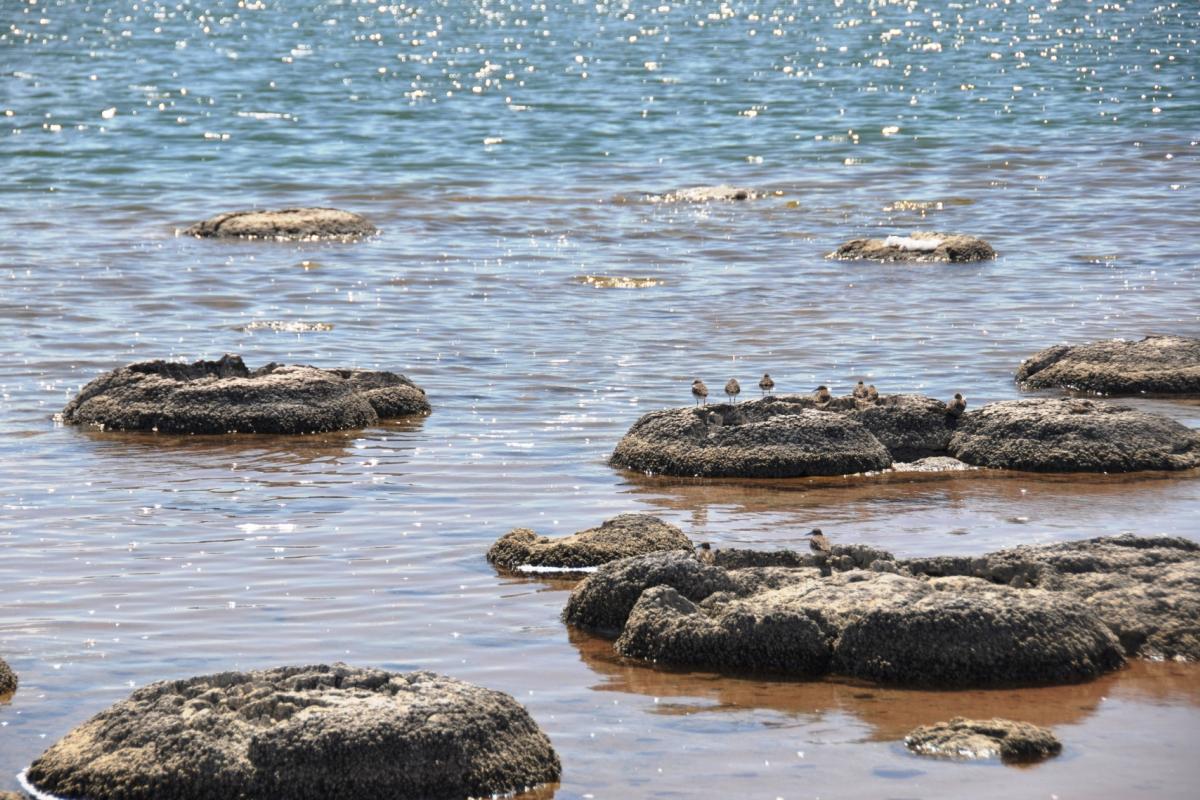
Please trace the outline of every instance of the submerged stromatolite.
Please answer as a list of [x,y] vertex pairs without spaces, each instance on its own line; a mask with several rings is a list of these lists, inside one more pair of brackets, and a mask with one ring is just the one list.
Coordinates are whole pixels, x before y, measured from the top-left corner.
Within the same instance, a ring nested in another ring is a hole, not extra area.
[[505,569],[515,570],[524,566],[563,569],[593,567],[621,558],[668,550],[692,551],[693,544],[680,529],[648,514],[623,514],[602,523],[599,527],[585,530],[560,538],[541,537],[528,528],[514,529],[496,541],[486,554],[489,561]]
[[230,797],[324,800],[335,796],[369,800],[444,799],[499,795],[559,779],[560,762],[549,741],[523,707],[510,696],[430,672],[396,673],[337,664],[225,673],[148,685],[71,731],[32,764],[26,776],[35,788],[62,797],[85,797],[91,800],[226,800]]
[[289,208],[279,210],[239,211],[220,214],[191,226],[184,231],[184,235],[200,238],[243,239],[303,240],[353,240],[373,235],[378,232],[374,225],[358,214],[332,208]]
[[1139,341],[1114,340],[1073,346],[1062,344],[1045,349],[1025,360],[1016,373],[1016,381],[1026,389],[1061,388],[1107,395],[1157,394],[1162,395],[1200,395],[1200,338],[1160,335],[1150,335]]
[[967,235],[924,232],[915,232],[908,236],[890,236],[883,238],[864,238],[852,240],[842,245],[828,257],[839,259],[864,259],[888,262],[967,262],[994,259],[997,253],[988,242],[977,237]]
[[1033,724],[998,718],[979,720],[956,717],[949,721],[916,728],[905,737],[905,744],[912,752],[922,755],[959,760],[999,758],[1011,762],[1026,762],[1044,759],[1058,754],[1062,748],[1061,742],[1051,731]]
[[189,364],[162,361],[140,362],[108,372],[87,384],[62,412],[63,422],[121,430],[141,430],[193,434],[250,433],[300,434],[352,429],[373,425],[382,418],[427,414],[431,410],[423,389],[401,374],[360,370],[327,370],[309,366],[272,364],[250,371],[239,356],[227,355],[217,361],[199,361]]

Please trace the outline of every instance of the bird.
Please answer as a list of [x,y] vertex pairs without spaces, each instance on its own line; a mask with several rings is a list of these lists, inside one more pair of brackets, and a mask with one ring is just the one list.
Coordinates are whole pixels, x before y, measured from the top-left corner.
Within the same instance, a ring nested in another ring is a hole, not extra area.
[[874,402],[878,401],[879,397],[879,393],[873,384],[867,387],[867,398],[870,402]]
[[708,391],[706,385],[699,379],[695,379],[692,384],[692,394],[696,399],[697,405],[706,404],[706,399],[708,395]]
[[830,402],[832,396],[828,387],[821,385],[817,389],[814,395],[816,402],[821,404]]
[[734,378],[730,378],[728,382],[725,384],[724,391],[733,403],[736,403],[736,399],[741,390],[739,382]]
[[710,544],[706,542],[699,544],[697,551],[697,557],[700,562],[706,564],[715,564],[715,554]]
[[764,374],[758,385],[764,396],[772,393],[775,386],[775,383],[768,373],[764,373]]
[[853,397],[857,399],[864,399],[868,398],[869,392],[863,381],[859,380],[853,391]]
[[952,401],[948,404],[947,409],[948,415],[957,418],[964,412],[967,404],[961,393],[956,393]]
[[828,540],[819,528],[815,528],[810,532],[809,539],[810,549],[817,553],[824,555],[831,555],[831,546]]

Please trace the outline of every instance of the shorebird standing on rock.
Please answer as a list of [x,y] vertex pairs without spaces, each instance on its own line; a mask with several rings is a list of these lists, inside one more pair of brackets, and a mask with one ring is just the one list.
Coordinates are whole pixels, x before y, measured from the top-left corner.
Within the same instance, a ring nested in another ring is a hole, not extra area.
[[819,554],[827,556],[832,552],[830,543],[819,528],[815,528],[810,532],[809,539],[810,549]]
[[775,383],[768,373],[764,373],[764,374],[758,385],[764,396],[773,393]]
[[814,394],[815,401],[819,404],[825,404],[831,401],[832,396],[828,387],[823,385],[819,386]]
[[952,417],[957,418],[966,410],[966,402],[961,393],[956,393],[952,401],[947,406],[947,414]]
[[859,380],[853,391],[853,397],[856,399],[867,399],[869,395],[869,391],[862,380]]
[[711,565],[715,563],[715,553],[709,543],[705,542],[699,545],[696,551],[697,558],[702,563]]
[[732,403],[736,403],[736,399],[741,390],[739,382],[735,378],[731,378],[725,385],[724,390]]
[[706,399],[708,395],[708,391],[706,385],[699,379],[695,379],[692,384],[691,392],[696,399],[697,405],[706,404]]
[[868,401],[873,402],[878,401],[879,397],[879,393],[873,384],[867,387],[867,397]]

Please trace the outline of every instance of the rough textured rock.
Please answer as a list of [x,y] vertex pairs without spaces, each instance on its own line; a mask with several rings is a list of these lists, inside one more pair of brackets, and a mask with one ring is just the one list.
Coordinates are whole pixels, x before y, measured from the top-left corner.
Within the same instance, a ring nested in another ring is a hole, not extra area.
[[506,534],[493,544],[486,555],[489,561],[501,567],[512,570],[524,565],[564,568],[589,567],[632,556],[677,549],[691,554],[693,546],[689,538],[678,528],[648,514],[624,514],[604,522],[601,526],[556,539],[539,536],[531,529],[519,528]]
[[949,721],[916,728],[904,738],[906,746],[916,754],[953,759],[986,759],[999,758],[1006,761],[1021,762],[1036,761],[1056,755],[1063,749],[1061,743],[1051,731],[1032,724],[997,718],[985,720],[975,720],[957,717]]
[[817,410],[810,399],[767,398],[750,402],[664,410],[647,414],[635,423],[617,445],[610,462],[615,466],[647,472],[684,476],[772,478],[851,474],[887,468],[893,461],[886,448],[860,422],[832,410]]
[[32,764],[27,775],[35,787],[62,797],[85,797],[91,800],[227,800],[232,797],[320,800],[331,797],[380,798],[458,798],[499,794],[558,779],[561,765],[549,741],[518,702],[504,694],[426,672],[399,674],[342,665],[290,667],[247,673],[226,673],[148,685],[70,732]]
[[16,690],[18,683],[18,678],[16,674],[2,658],[0,658],[0,696],[11,694]]
[[294,434],[353,429],[375,424],[379,419],[429,413],[430,408],[423,390],[400,374],[356,370],[326,370],[308,366],[280,366],[273,363],[251,372],[238,356],[226,355],[218,361],[200,361],[190,364],[156,361],[137,363],[106,373],[89,383],[63,410],[63,422],[123,430],[154,430],[166,433],[211,434],[234,432]]
[[859,402],[845,412],[846,416],[859,422],[886,447],[894,460],[905,462],[945,454],[955,427],[956,419],[948,415],[946,404],[939,400],[919,395],[906,394],[881,396],[877,402]]
[[655,203],[678,203],[682,202],[697,203],[720,201],[739,201],[757,198],[763,196],[751,189],[725,185],[695,187],[677,190],[659,195],[650,195],[648,199]]
[[934,576],[966,575],[1016,587],[1031,587],[1072,594],[1089,607],[1119,639],[1126,654],[1146,657],[1200,660],[1200,543],[1177,537],[1139,537],[1126,535],[1036,546],[1021,546],[976,557],[937,557],[905,560],[901,565],[913,573]]
[[25,796],[16,792],[0,791],[0,800],[26,800]]
[[184,235],[202,238],[245,238],[287,240],[318,240],[322,239],[351,240],[373,235],[378,232],[374,225],[358,214],[330,208],[290,208],[270,211],[240,211],[221,214],[193,225],[184,231]]
[[1200,395],[1200,338],[1158,335],[1151,335],[1139,341],[1107,341],[1074,346],[1060,344],[1041,351],[1023,362],[1016,373],[1016,379],[1023,388],[1037,389],[1058,387],[1100,394],[1135,394]]
[[840,259],[866,259],[890,262],[898,261],[911,262],[968,262],[995,259],[996,253],[989,243],[976,237],[966,235],[924,232],[914,232],[908,237],[890,236],[884,239],[870,238],[855,239],[840,246],[830,257]]
[[1164,416],[1097,401],[1078,399],[1028,399],[987,404],[981,409],[963,414],[949,443],[950,454],[972,465],[1042,472],[1125,472],[1141,470],[1176,470],[1200,467],[1200,434]]

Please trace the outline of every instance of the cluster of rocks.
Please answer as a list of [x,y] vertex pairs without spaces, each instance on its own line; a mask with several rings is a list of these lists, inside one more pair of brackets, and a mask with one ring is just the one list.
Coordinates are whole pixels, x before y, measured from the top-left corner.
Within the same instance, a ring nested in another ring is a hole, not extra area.
[[982,720],[974,720],[958,717],[948,721],[917,728],[905,737],[905,745],[916,754],[956,760],[991,759],[998,758],[1007,762],[1030,762],[1044,759],[1061,753],[1062,744],[1051,731],[1033,724],[997,718]]
[[619,442],[609,462],[614,466],[645,472],[679,476],[773,478],[852,474],[890,469],[894,464],[929,458],[952,458],[967,465],[1044,472],[1124,472],[1138,470],[1179,470],[1200,466],[1200,434],[1167,417],[1084,399],[1032,399],[994,403],[956,416],[942,401],[918,395],[891,395],[872,400],[843,395],[823,402],[809,395],[779,395],[744,403],[670,409],[648,413],[639,419]]
[[4,660],[0,657],[0,696],[9,695],[16,691],[18,684],[18,678],[16,674]]
[[901,685],[957,687],[1060,683],[1085,680],[1121,666],[1127,656],[1200,659],[1200,545],[1185,539],[1166,537],[1139,538],[1127,535],[1045,546],[1024,546],[975,558],[957,557],[899,560],[884,551],[862,546],[834,546],[830,555],[718,550],[709,564],[692,554],[673,551],[623,559],[602,566],[574,588],[562,616],[568,625],[615,638],[618,654],[669,664],[811,677],[831,673]]
[[180,800],[222,800],[231,796],[324,800],[330,796],[396,800],[495,796],[558,780],[562,766],[549,741],[523,707],[508,695],[428,672],[402,674],[339,664],[224,673],[148,685],[77,727],[52,746],[29,767],[26,779],[38,790],[62,797],[85,797],[91,800],[151,800],[168,797]]
[[107,373],[88,383],[65,408],[61,416],[65,423],[97,426],[107,429],[193,434],[253,433],[302,434],[354,429],[375,424],[381,419],[428,414],[431,410],[423,389],[404,376],[389,372],[348,369],[327,370],[310,366],[269,364],[252,372],[237,355],[227,355],[217,361],[198,361],[189,365],[159,360],[132,364]]
[[312,207],[275,210],[227,212],[189,226],[183,235],[200,238],[295,240],[336,240],[349,241],[371,236],[377,233],[376,227],[361,215],[337,209]]
[[1025,389],[1064,388],[1082,392],[1110,395],[1200,395],[1200,339],[1179,336],[1151,335],[1139,341],[1116,340],[1073,346],[1062,344],[1050,347],[1025,360],[1016,373],[1016,381]]
[[927,232],[914,232],[909,237],[889,236],[885,238],[861,238],[852,240],[842,245],[827,257],[845,260],[866,259],[887,262],[970,262],[995,259],[996,253],[989,243],[982,239],[970,235]]

